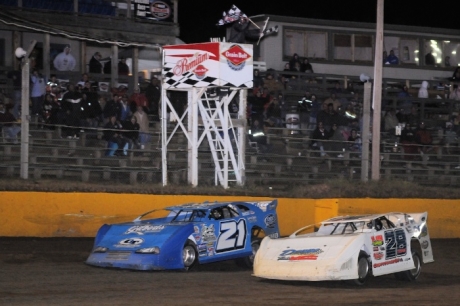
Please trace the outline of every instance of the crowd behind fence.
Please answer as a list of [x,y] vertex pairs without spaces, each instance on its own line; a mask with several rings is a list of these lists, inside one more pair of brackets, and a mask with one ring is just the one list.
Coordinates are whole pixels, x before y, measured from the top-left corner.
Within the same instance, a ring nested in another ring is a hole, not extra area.
[[[352,79],[313,74],[299,74],[299,78],[291,78],[280,88],[279,93],[283,96],[287,114],[297,114],[294,121],[288,121],[286,116],[282,116],[279,125],[264,124],[262,130],[264,142],[260,143],[249,135],[252,122],[248,119],[247,142],[244,169],[246,186],[268,185],[288,186],[323,183],[332,179],[361,180],[362,162],[370,162],[371,158],[362,155],[361,146],[373,141],[348,141],[353,129],[349,125],[339,126],[334,137],[318,140],[313,138],[313,132],[316,127],[310,120],[311,108],[300,105],[315,95],[321,102],[329,98],[338,80],[341,90],[336,96],[343,101],[350,101],[357,95],[362,100],[362,83]],[[405,81],[385,80],[383,99],[380,153],[380,179],[401,179],[432,186],[460,186],[460,152],[458,138],[460,124],[458,119],[459,101],[449,97],[447,85],[438,89],[433,87],[434,96],[423,99],[412,96],[403,97],[398,94]],[[149,114],[148,140],[143,147],[130,145],[126,148],[111,149],[104,135],[109,129],[102,124],[94,126],[78,126],[78,137],[63,137],[63,130],[77,127],[59,123],[47,123],[35,116],[31,117],[29,144],[29,176],[36,180],[48,178],[96,183],[101,181],[127,184],[162,183],[161,120],[154,114]],[[187,183],[188,160],[187,139],[182,133],[173,136],[168,146],[168,185],[183,185]],[[19,143],[7,137],[3,126],[1,140],[0,177],[19,177],[21,149]],[[215,170],[211,152],[207,143],[203,142],[199,150],[199,186],[215,185]],[[432,139],[431,144],[424,146],[416,142],[405,142],[402,138],[408,122],[413,135],[417,133],[423,121]],[[399,121],[395,127],[384,129],[385,113],[392,111],[402,114],[406,108],[412,121]],[[359,120],[362,115],[358,109],[355,120],[357,133],[361,133]],[[250,105],[255,92],[250,90],[248,101]],[[130,132],[122,129],[116,132]]]

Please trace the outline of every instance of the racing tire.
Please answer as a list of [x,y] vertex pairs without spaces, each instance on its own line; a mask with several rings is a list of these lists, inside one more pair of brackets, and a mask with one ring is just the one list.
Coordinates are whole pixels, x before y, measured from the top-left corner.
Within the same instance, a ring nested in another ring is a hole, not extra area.
[[189,271],[197,263],[198,255],[195,245],[189,240],[188,239],[184,246],[182,252],[182,260],[184,267],[184,271]]
[[358,278],[353,280],[353,283],[356,285],[361,286],[365,284],[367,279],[370,275],[371,267],[366,253],[361,251],[359,254],[357,265],[358,273]]
[[260,246],[261,240],[259,239],[257,239],[251,242],[252,254],[252,255],[242,258],[235,259],[238,266],[245,268],[251,269],[253,268],[254,260],[255,255],[258,250]]
[[421,272],[421,264],[422,266],[421,258],[418,252],[416,251],[412,251],[412,255],[415,267],[414,269],[409,270],[401,272],[399,272],[400,276],[399,275],[400,278],[396,277],[399,279],[411,282],[416,281],[419,276]]

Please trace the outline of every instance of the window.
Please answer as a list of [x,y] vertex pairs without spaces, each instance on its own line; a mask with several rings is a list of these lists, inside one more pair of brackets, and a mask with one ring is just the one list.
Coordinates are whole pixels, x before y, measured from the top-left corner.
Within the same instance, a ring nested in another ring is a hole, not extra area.
[[443,41],[443,45],[442,43],[443,49],[444,60],[442,64],[442,66],[446,67],[453,66],[459,66],[460,62],[460,42],[447,41]]
[[288,29],[284,29],[284,46],[283,51],[285,57],[291,57],[295,52],[301,57],[306,57],[312,59],[327,59],[327,34],[322,32],[316,32],[300,30]]
[[418,39],[393,36],[384,36],[384,44],[383,49],[389,54],[392,49],[397,57],[398,57],[400,64],[406,64],[419,65],[419,44]]
[[424,47],[424,65],[427,66],[441,66],[443,63],[444,57],[443,59],[442,41],[432,40],[425,40]]
[[350,34],[334,34],[334,60],[343,60],[356,62],[357,61],[369,61],[369,62],[373,60],[373,37],[368,35]]

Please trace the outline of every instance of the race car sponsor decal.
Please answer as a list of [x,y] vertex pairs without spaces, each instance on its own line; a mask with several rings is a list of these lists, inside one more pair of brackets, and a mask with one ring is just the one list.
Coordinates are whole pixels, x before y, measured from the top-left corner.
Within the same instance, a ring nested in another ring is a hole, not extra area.
[[401,262],[404,260],[401,258],[397,258],[395,259],[394,259],[386,261],[380,263],[376,263],[372,266],[375,268],[379,268],[380,267],[389,265]]
[[206,256],[207,254],[207,245],[205,244],[199,244],[198,246],[198,250],[199,256]]
[[140,245],[145,241],[141,238],[134,237],[136,238],[130,238],[124,239],[118,242],[119,243],[114,246],[121,247],[133,247],[139,245]]
[[426,237],[428,235],[428,231],[426,226],[424,225],[421,230],[421,234],[420,237]]
[[207,248],[208,254],[208,256],[213,256],[215,254],[215,250],[214,247],[209,247]]
[[194,237],[196,241],[200,241],[201,240],[201,236],[197,234],[194,234],[193,237]]
[[407,244],[406,237],[405,233],[403,229],[396,229],[394,230],[388,230],[384,232],[386,248],[385,253],[385,259],[389,259],[397,257],[404,256],[407,254]]
[[424,240],[426,241],[421,242],[423,243],[421,244],[423,249],[427,249],[429,245],[428,241]]
[[214,224],[210,224],[209,226],[205,225],[202,226],[201,233],[203,241],[206,242],[214,241],[216,240],[215,229]]
[[319,254],[320,254],[324,251],[323,250],[318,248],[314,248],[316,249],[307,249],[299,250],[291,249],[282,251],[277,260],[280,261],[293,261],[312,260],[316,260]]
[[139,235],[142,235],[146,233],[155,232],[159,232],[165,228],[164,225],[140,225],[138,226],[133,226],[128,229],[124,234],[130,234],[135,233]]
[[247,228],[245,219],[241,219],[237,221],[231,220],[220,223],[219,236],[217,240],[215,252],[220,253],[242,249],[244,249],[246,244],[246,228]]
[[269,228],[271,228],[275,227],[276,221],[276,216],[274,214],[270,214],[266,216],[264,220],[265,225]]
[[379,250],[379,248],[375,246],[374,245],[373,250],[374,252]]
[[381,235],[371,236],[372,241],[372,245],[375,246],[379,246],[383,245],[383,236]]
[[375,260],[379,260],[383,259],[384,255],[384,253],[382,252],[376,252],[372,254],[374,255],[373,256]]
[[256,223],[257,221],[257,217],[256,216],[252,216],[247,218],[248,222],[252,223]]
[[194,228],[194,233],[200,234],[198,233],[200,233],[199,227],[195,225]]
[[279,237],[279,234],[277,233],[274,233],[267,235],[271,238],[275,239]]

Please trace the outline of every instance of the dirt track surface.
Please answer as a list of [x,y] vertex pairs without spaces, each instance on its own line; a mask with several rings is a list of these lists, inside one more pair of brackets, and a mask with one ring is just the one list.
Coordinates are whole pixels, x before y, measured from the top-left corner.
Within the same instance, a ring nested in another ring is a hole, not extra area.
[[420,278],[413,283],[396,280],[392,275],[371,278],[365,286],[357,287],[341,282],[287,282],[263,280],[251,276],[251,271],[240,268],[230,261],[199,266],[189,272],[166,271],[162,272],[139,272],[97,268],[85,265],[84,261],[92,248],[93,239],[48,239],[26,238],[0,238],[0,305],[216,305],[388,305],[457,305],[460,294],[460,239],[432,240],[435,262],[423,266]]

